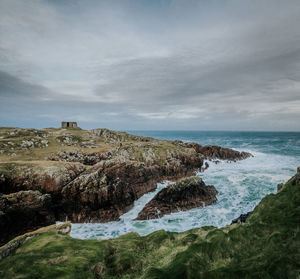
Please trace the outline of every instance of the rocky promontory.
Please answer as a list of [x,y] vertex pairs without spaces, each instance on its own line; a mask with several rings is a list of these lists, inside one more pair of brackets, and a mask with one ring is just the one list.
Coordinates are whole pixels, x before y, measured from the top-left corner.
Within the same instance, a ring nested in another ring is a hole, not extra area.
[[215,160],[219,159],[228,161],[232,161],[234,162],[248,158],[253,156],[251,153],[247,152],[241,152],[229,148],[225,148],[220,146],[211,145],[205,146],[201,146],[200,144],[187,142],[177,141],[179,145],[187,147],[191,147],[195,149],[197,153],[203,154],[203,158],[210,160]]
[[[193,175],[198,171],[204,171],[209,165],[204,160],[228,160],[232,161],[241,160],[251,156],[251,154],[217,146],[202,146],[196,143],[186,143],[179,141],[169,141],[132,135],[124,132],[118,132],[105,129],[84,130],[78,129],[58,129],[50,128],[41,130],[0,127],[0,194],[11,194],[23,191],[38,191],[43,195],[50,195],[51,203],[48,209],[49,215],[54,214],[52,222],[69,220],[73,222],[106,222],[116,220],[123,214],[133,207],[134,201],[144,194],[156,189],[157,183],[166,180],[176,181],[180,178]],[[32,229],[38,226],[39,220],[35,223],[28,222]],[[13,226],[7,231],[14,231]],[[31,229],[27,226],[24,230]],[[20,201],[20,207],[24,206]]]
[[150,202],[148,202],[141,212],[140,212],[136,220],[142,220],[159,218],[166,214],[169,214],[174,212],[183,211],[198,207],[203,207],[215,203],[217,200],[216,196],[218,192],[215,187],[210,185],[206,186],[202,179],[196,176],[184,178],[173,184],[169,184],[166,188],[162,189]]

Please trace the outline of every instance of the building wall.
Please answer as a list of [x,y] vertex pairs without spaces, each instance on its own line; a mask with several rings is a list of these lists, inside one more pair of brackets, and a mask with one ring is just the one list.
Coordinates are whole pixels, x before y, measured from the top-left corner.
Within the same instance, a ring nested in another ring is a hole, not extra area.
[[63,121],[62,123],[61,121],[61,127],[64,128],[77,128],[78,126],[77,127],[77,122],[67,122]]

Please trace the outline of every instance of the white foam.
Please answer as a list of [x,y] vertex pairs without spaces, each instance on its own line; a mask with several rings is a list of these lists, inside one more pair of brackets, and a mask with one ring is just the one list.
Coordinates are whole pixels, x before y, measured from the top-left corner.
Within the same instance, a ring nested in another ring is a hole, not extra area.
[[209,167],[205,172],[196,174],[202,177],[207,185],[214,185],[218,191],[218,201],[216,204],[202,208],[198,208],[187,211],[183,211],[164,216],[160,219],[140,221],[134,220],[147,202],[152,199],[158,191],[167,186],[168,182],[158,184],[156,191],[146,194],[136,201],[133,208],[128,212],[122,216],[118,222],[98,223],[72,224],[71,236],[77,238],[100,238],[104,239],[117,237],[128,232],[137,232],[142,235],[148,234],[156,230],[162,229],[170,231],[184,231],[190,229],[207,225],[211,225],[219,227],[230,224],[232,220],[241,214],[252,210],[265,195],[276,192],[277,184],[284,182],[295,172],[295,167],[300,164],[295,157],[264,153],[248,150],[255,156],[245,160],[230,163],[222,161],[218,164],[209,161]]

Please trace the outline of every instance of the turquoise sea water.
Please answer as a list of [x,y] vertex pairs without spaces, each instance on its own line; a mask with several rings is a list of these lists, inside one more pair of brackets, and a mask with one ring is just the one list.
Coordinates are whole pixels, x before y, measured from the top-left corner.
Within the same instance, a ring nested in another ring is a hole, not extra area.
[[204,208],[193,209],[189,211],[174,213],[157,220],[137,221],[133,220],[146,203],[161,189],[166,186],[168,182],[160,184],[155,192],[146,194],[136,201],[134,208],[121,217],[121,221],[105,223],[85,223],[72,225],[71,236],[78,238],[113,238],[132,231],[144,235],[160,229],[171,231],[183,231],[201,226],[210,225],[221,227],[231,223],[232,219],[253,209],[265,195],[276,192],[277,184],[285,181],[295,173],[297,166],[300,166],[300,133],[292,132],[245,132],[179,131],[127,131],[134,134],[145,136],[149,136],[160,139],[190,141],[197,142],[203,145],[218,145],[252,153],[255,157],[234,163],[222,162],[218,164],[210,163],[210,167],[205,172],[196,174],[202,177],[207,185],[214,185],[218,191],[218,203]]

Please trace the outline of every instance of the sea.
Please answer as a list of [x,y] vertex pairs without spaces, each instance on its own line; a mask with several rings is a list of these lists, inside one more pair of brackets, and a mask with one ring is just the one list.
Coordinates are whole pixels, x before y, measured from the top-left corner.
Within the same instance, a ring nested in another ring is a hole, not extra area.
[[80,239],[105,239],[114,238],[130,232],[136,232],[143,236],[157,230],[179,232],[204,226],[211,226],[222,227],[228,225],[241,214],[252,211],[262,198],[269,194],[276,193],[278,184],[286,181],[296,172],[296,168],[300,165],[300,132],[251,132],[195,131],[126,131],[133,134],[167,140],[181,140],[187,142],[196,142],[202,145],[218,145],[252,153],[254,157],[236,162],[221,161],[218,165],[209,161],[209,167],[206,171],[197,173],[197,176],[201,177],[207,185],[214,185],[218,192],[216,203],[204,208],[197,208],[187,211],[181,211],[164,216],[159,219],[140,221],[134,220],[145,205],[149,201],[162,189],[168,185],[169,181],[158,183],[156,191],[144,195],[136,201],[133,208],[128,212],[121,216],[120,221],[104,223],[84,223],[72,224],[71,236]]

